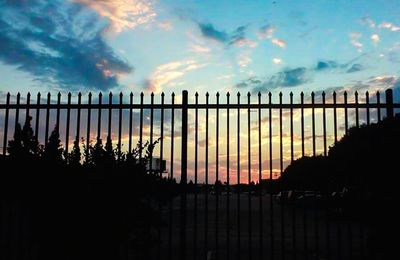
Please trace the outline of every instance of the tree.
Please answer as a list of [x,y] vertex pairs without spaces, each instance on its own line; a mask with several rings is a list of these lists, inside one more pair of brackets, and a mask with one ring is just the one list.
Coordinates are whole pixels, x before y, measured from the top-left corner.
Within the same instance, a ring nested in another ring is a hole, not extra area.
[[59,129],[57,125],[56,125],[49,138],[49,140],[45,147],[44,156],[47,160],[54,161],[62,161],[63,159],[62,155],[64,150],[62,147],[59,133]]
[[82,154],[81,153],[78,139],[76,136],[72,150],[69,154],[68,157],[68,163],[72,165],[80,165],[81,157]]
[[8,151],[11,156],[17,156],[17,157],[21,156],[25,158],[33,155],[38,153],[39,149],[39,144],[30,123],[33,117],[27,116],[26,120],[22,129],[20,124],[18,123],[16,126],[14,134],[14,139],[8,142]]

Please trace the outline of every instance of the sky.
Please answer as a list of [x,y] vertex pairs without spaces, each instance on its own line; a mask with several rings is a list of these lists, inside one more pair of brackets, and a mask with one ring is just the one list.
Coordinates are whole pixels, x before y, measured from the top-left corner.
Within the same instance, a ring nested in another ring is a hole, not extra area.
[[56,0],[52,1],[34,0],[0,0],[0,55],[1,91],[83,91],[118,91],[140,93],[181,92],[184,88],[190,92],[259,92],[277,91],[290,92],[330,90],[337,88],[361,90],[379,87],[386,88],[399,86],[400,40],[400,3],[396,0],[353,0],[255,1],[221,0],[217,1],[171,0]]
[[[200,102],[204,102],[206,92],[210,93],[211,102],[215,102],[216,93],[221,92],[221,103],[225,102],[225,93],[229,91],[234,99],[237,91],[242,93],[243,103],[247,93],[251,93],[254,102],[259,91],[265,98],[270,91],[276,99],[278,92],[283,92],[284,102],[288,100],[289,92],[293,92],[297,102],[300,92],[305,91],[306,102],[310,102],[310,94],[313,90],[319,103],[322,91],[327,92],[327,102],[331,102],[331,92],[336,91],[341,101],[345,90],[349,93],[349,101],[353,100],[355,91],[360,92],[360,103],[364,100],[364,91],[372,93],[393,88],[397,103],[400,99],[400,4],[398,0],[274,0],[255,1],[251,0],[98,0],[0,0],[0,103],[4,102],[6,93],[11,92],[14,103],[16,93],[21,91],[23,98],[29,90],[34,96],[38,92],[63,93],[64,101],[66,92],[72,92],[75,102],[78,91],[83,93],[85,99],[88,92],[134,93],[135,97],[141,92],[145,93],[145,101],[149,101],[149,94],[153,92],[159,101],[161,91],[166,93],[166,103],[170,102],[170,96],[173,91],[179,104],[182,90],[189,90],[189,102],[194,102],[194,92],[199,92]],[[235,112],[228,114],[222,110],[220,117],[221,128],[219,152],[221,175],[226,174],[227,151],[225,146],[229,141],[231,149],[230,159],[233,170],[237,156],[234,150],[237,144]],[[251,132],[246,132],[246,111],[242,110],[241,122],[243,126],[240,133],[242,176],[246,176],[248,159],[247,138],[251,138],[251,159],[253,179],[257,179],[258,161],[258,147],[256,143],[258,136],[258,121],[254,114],[251,123]],[[204,175],[205,147],[210,149],[210,168],[215,173],[216,163],[215,110],[210,113],[210,135],[206,140],[204,111],[199,112],[199,174]],[[290,143],[288,113],[284,110],[283,129],[283,154],[279,154],[279,116],[276,110],[273,114],[273,173],[280,173],[279,159],[283,158],[285,167],[290,163]],[[189,176],[193,178],[194,156],[194,113],[189,110]],[[269,175],[269,137],[267,131],[262,130],[263,178]],[[294,148],[295,159],[301,156],[300,111],[295,111]],[[169,152],[171,141],[171,113],[166,110],[164,126],[165,138],[165,155],[169,165]],[[311,145],[310,111],[306,110],[306,154],[310,155]],[[175,129],[175,169],[179,171],[180,145],[180,132]],[[328,110],[327,128],[328,146],[333,143],[332,111]],[[323,153],[321,124],[317,124],[317,153]],[[343,111],[338,111],[339,137],[344,133]],[[145,111],[144,141],[149,137],[149,113]],[[134,140],[138,139],[138,111],[134,115]],[[262,129],[269,129],[269,120],[265,111],[262,118]],[[225,125],[229,116],[231,127],[231,139],[227,138]],[[129,137],[125,125],[123,131],[123,142],[125,146]],[[321,110],[316,110],[317,120],[321,123]],[[43,140],[43,125],[40,125],[39,139]],[[360,111],[360,120],[365,122],[365,111]],[[348,112],[353,124],[355,115],[353,110]],[[71,130],[69,141],[71,148],[74,135]],[[159,111],[156,111],[156,124],[160,123]],[[92,120],[94,126],[97,112],[93,111]],[[0,116],[0,127],[4,121],[3,112]],[[159,124],[155,129],[156,137],[160,132]],[[180,122],[180,115],[178,110],[175,119]],[[76,111],[71,111],[71,117],[76,118]],[[82,121],[87,116],[83,110]],[[77,123],[72,119],[71,128]],[[60,115],[65,119],[65,110]],[[64,132],[65,124],[59,127]],[[82,123],[82,134],[86,131]]]

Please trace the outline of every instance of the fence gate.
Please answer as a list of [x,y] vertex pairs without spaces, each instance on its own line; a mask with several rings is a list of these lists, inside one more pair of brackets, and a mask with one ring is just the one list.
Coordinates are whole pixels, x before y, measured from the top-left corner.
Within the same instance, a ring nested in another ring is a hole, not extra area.
[[[354,126],[367,125],[381,121],[384,117],[393,118],[395,110],[400,109],[400,103],[393,103],[393,91],[389,88],[385,93],[385,102],[381,102],[380,92],[370,96],[368,92],[359,96],[357,92],[349,100],[347,92],[329,94],[312,92],[310,96],[301,93],[298,99],[293,93],[285,96],[281,93],[274,97],[271,93],[241,96],[239,92],[234,96],[210,95],[189,97],[188,92],[182,91],[181,102],[175,103],[175,93],[171,94],[171,102],[166,103],[164,92],[158,97],[151,93],[150,103],[145,103],[145,95],[135,96],[131,93],[127,104],[121,92],[117,103],[111,92],[106,103],[101,93],[95,97],[90,93],[84,97],[80,92],[76,97],[68,93],[66,102],[59,93],[54,101],[49,93],[44,101],[38,93],[36,103],[32,102],[29,92],[26,97],[5,95],[6,102],[0,104],[0,118],[4,123],[0,132],[3,139],[3,156],[7,156],[7,145],[14,128],[22,118],[33,117],[34,130],[39,141],[46,145],[52,125],[57,125],[64,148],[68,152],[71,148],[73,140],[79,140],[84,136],[84,142],[88,147],[91,140],[108,136],[116,139],[118,154],[133,150],[136,140],[141,144],[161,138],[151,156],[166,162],[168,170],[160,175],[165,178],[176,179],[178,192],[165,203],[157,205],[163,220],[155,230],[157,241],[148,259],[360,259],[370,254],[367,242],[369,231],[362,219],[349,220],[341,216],[340,208],[332,209],[321,203],[320,193],[310,190],[306,191],[286,190],[275,181],[290,163],[303,156],[327,155],[330,145],[335,143]],[[8,205],[2,199],[1,234],[1,256],[8,256],[7,248],[17,260],[19,243],[11,243],[9,236],[24,237],[22,228],[16,236],[11,231],[18,221],[11,216],[18,216],[24,221],[24,215],[17,212],[18,208]],[[150,170],[155,167],[151,159]],[[129,254],[121,258],[130,259]],[[337,195],[346,190],[338,190]]]

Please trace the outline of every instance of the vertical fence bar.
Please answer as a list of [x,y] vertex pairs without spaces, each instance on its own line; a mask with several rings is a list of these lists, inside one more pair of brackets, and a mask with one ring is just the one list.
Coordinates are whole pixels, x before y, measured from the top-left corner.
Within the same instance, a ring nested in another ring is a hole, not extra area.
[[27,105],[26,110],[25,121],[27,124],[28,120],[30,120],[30,101],[31,95],[29,91],[27,94],[26,105]]
[[393,98],[393,91],[392,89],[388,89],[385,91],[386,105],[386,118],[388,118],[392,119],[394,116]]
[[262,125],[261,104],[261,99],[262,97],[260,92],[258,92],[258,162],[259,170],[258,182],[259,200],[259,258],[263,260],[263,214],[262,209],[263,211],[262,203],[263,205],[262,198],[263,193],[262,188],[262,130],[261,123]]
[[369,93],[367,90],[365,94],[366,102],[366,119],[367,125],[370,125],[370,108],[369,97]]
[[[348,129],[349,128],[348,121],[348,99],[347,91],[345,91],[344,94],[344,101],[345,125],[345,133],[347,136],[349,132]],[[352,258],[352,227],[351,223],[347,223],[347,234],[349,251],[348,253],[350,258]],[[347,178],[349,178],[348,176]],[[348,179],[347,181],[349,181]]]
[[357,129],[359,126],[359,109],[358,104],[359,106],[358,97],[358,93],[359,92],[355,91],[355,104],[356,108],[355,108],[356,124]]
[[79,143],[80,135],[80,130],[81,114],[81,103],[82,95],[80,91],[78,94],[78,101],[77,116],[76,137],[75,141]]
[[[335,91],[333,93],[333,109],[334,131],[334,135],[335,145],[338,141],[337,130],[337,95]],[[341,228],[339,223],[337,223],[337,251],[338,259],[341,259]]]
[[[161,94],[160,124],[160,135],[159,139],[160,143],[160,155],[159,153],[160,159],[160,168],[159,177],[163,179],[163,170],[164,172],[163,164],[164,166],[163,159],[164,139],[164,96],[165,96],[163,91]],[[161,236],[161,227],[162,223],[160,221],[157,227],[158,235],[157,257],[158,260],[161,259],[161,245],[162,241]],[[162,209],[161,200],[163,198],[159,197],[158,200],[158,209],[161,213]],[[130,118],[130,121],[131,123],[131,119]],[[130,116],[131,117],[131,113]]]
[[305,155],[305,146],[304,125],[304,93],[302,92],[300,93],[301,105],[301,152],[303,158]]
[[205,130],[205,178],[205,215],[204,236],[204,247],[205,259],[209,258],[208,257],[208,191],[208,176],[208,169],[208,161],[209,153],[208,155],[209,134],[209,107],[208,109],[209,101],[209,94],[207,91],[206,96],[206,116],[205,121],[206,119],[205,125],[206,129]]
[[98,122],[97,129],[97,142],[100,142],[101,138],[101,128],[102,114],[101,116],[102,111],[101,106],[102,108],[102,93],[100,92],[98,96],[98,117],[97,124]]
[[273,182],[272,184],[273,178],[273,165],[272,158],[273,160],[272,153],[272,101],[272,93],[270,92],[268,93],[269,105],[269,169],[270,167],[269,179],[270,183],[269,183],[270,205],[270,259],[274,259],[274,221],[273,216],[274,218],[273,199]]
[[[150,117],[150,144],[152,147],[153,143],[153,134],[154,128],[153,130],[154,112],[154,94],[152,91],[151,96],[151,100]],[[153,157],[153,150],[152,148],[150,156],[149,167],[150,173],[152,173],[153,169],[153,163],[152,165]],[[183,143],[183,139],[182,137],[182,141]],[[181,123],[183,124],[183,122]],[[183,125],[181,126],[183,127]]]
[[[142,157],[143,139],[143,108],[144,98],[144,94],[142,91],[140,94],[140,117],[139,134],[139,146],[140,144],[139,151],[139,157],[140,161],[142,161]],[[172,173],[172,168],[171,170],[171,175]],[[171,154],[172,158],[173,158],[173,153],[172,156]],[[171,163],[172,165],[172,161],[171,159]]]
[[[241,238],[240,217],[240,194],[241,190],[240,185],[240,108],[238,105],[237,112],[237,192],[237,243],[237,259],[240,260],[241,258],[240,253],[241,255],[240,243],[241,245]],[[240,105],[240,94],[238,91],[237,96],[237,104]]]
[[93,93],[89,92],[88,97],[88,107],[87,114],[88,112],[87,119],[87,124],[86,141],[86,147],[87,151],[85,153],[85,159],[87,163],[89,159],[89,151],[88,149],[90,144],[90,140],[91,124],[91,114],[92,98],[92,94]]
[[[300,95],[301,101],[301,137],[302,153],[302,157],[306,156],[305,155],[305,147],[304,120],[304,94],[302,91]],[[308,259],[308,237],[307,218],[307,213],[305,209],[303,209],[303,232],[304,254],[305,259]]]
[[67,113],[66,122],[66,126],[65,147],[65,155],[67,159],[69,158],[68,155],[69,139],[70,129],[70,115],[71,97],[71,93],[70,91],[67,95]]
[[380,92],[378,91],[376,92],[377,106],[377,112],[378,122],[382,121],[381,120],[381,114],[380,99]]
[[187,149],[188,143],[187,145],[188,135],[188,93],[185,89],[182,93],[182,121],[181,154],[181,197],[180,220],[180,260],[186,260],[186,222],[187,200],[186,188],[187,180]]
[[343,95],[344,95],[344,109],[345,129],[345,133],[347,136],[348,132],[348,114],[347,99],[347,91],[345,91]]
[[227,188],[226,215],[226,227],[227,245],[226,249],[227,253],[226,252],[227,258],[225,259],[229,260],[230,258],[230,206],[230,129],[230,116],[229,111],[230,111],[229,107],[230,101],[229,102],[230,95],[229,91],[226,95],[227,99],[227,127],[226,131],[227,137],[227,145],[226,143],[227,155],[226,165],[227,171],[227,179],[226,184]]
[[[129,107],[129,124],[128,128],[129,133],[128,142],[128,153],[131,154],[132,154],[132,137],[133,131],[132,133],[133,115],[133,94],[134,93],[130,92]],[[161,142],[161,147],[163,144],[163,139]],[[161,124],[161,129],[163,126],[161,122]],[[162,152],[162,147],[161,149],[161,154]],[[160,159],[162,160],[162,157],[160,156],[161,157]]]
[[46,115],[45,130],[45,146],[47,147],[49,131],[49,125],[50,109],[51,96],[50,92],[48,92],[47,97]]
[[219,194],[220,190],[219,179],[219,99],[220,95],[217,91],[216,96],[216,106],[217,104],[216,111],[216,180],[214,188],[215,188],[215,200],[216,198],[215,205],[215,220],[216,218],[215,225],[215,259],[218,260],[219,258]]
[[112,111],[113,95],[111,91],[109,94],[108,112],[108,128],[107,141],[112,140]]
[[57,100],[56,117],[56,130],[59,135],[60,123],[60,110],[61,98],[61,94],[62,93],[58,92],[57,96]]
[[122,111],[123,99],[123,94],[124,93],[120,92],[119,99],[119,111],[118,128],[118,142],[117,151],[118,155],[117,156],[119,162],[121,160],[122,152],[121,154],[122,145],[121,141],[122,137],[122,127],[123,115]]
[[[316,138],[315,119],[315,93],[311,92],[312,112],[312,139],[313,155],[315,158],[316,154]],[[318,213],[315,209],[314,214],[314,233],[315,239],[314,237],[315,254],[316,258],[319,258],[319,232],[318,217]],[[314,206],[317,207],[316,202],[317,204],[317,195],[318,194],[314,193],[314,199],[315,201]]]
[[3,155],[6,155],[7,151],[7,146],[8,136],[7,138],[8,132],[9,114],[10,98],[10,94],[8,91],[6,98],[6,107],[5,111],[4,128],[3,145]]
[[312,110],[312,143],[313,155],[315,158],[316,154],[316,145],[315,128],[315,96],[314,92],[311,92],[311,96]]
[[40,142],[39,141],[39,128],[40,112],[40,108],[41,98],[41,94],[39,91],[37,94],[37,103],[35,119],[35,135],[36,141]]
[[[324,91],[322,93],[323,117],[323,140],[324,144],[323,149],[324,156],[327,156],[327,140],[326,121],[326,106],[325,108],[326,102],[326,95]],[[330,230],[329,213],[329,209],[327,208],[325,212],[325,218],[326,224],[325,222],[326,228],[326,256],[328,260],[330,259]]]
[[194,197],[194,222],[193,243],[193,247],[194,247],[193,251],[194,259],[197,259],[197,254],[198,248],[197,241],[198,241],[197,237],[198,225],[197,227],[198,203],[198,96],[199,96],[197,92],[195,94],[195,152],[194,157],[195,155],[194,164],[195,182]]
[[20,98],[21,96],[19,92],[17,93],[16,102],[16,107],[15,111],[16,111],[15,117],[15,121],[14,134],[18,126],[19,122],[20,105]]
[[[283,113],[282,107],[282,103],[283,93],[279,91],[279,106],[280,104],[279,111],[279,154],[280,160],[279,158],[280,166],[280,176],[282,175],[283,171],[283,118],[282,111]],[[281,221],[280,219],[281,225],[280,229],[281,233],[281,255],[282,253],[281,259],[285,259],[285,237],[284,210],[284,206],[285,205],[281,204]],[[281,186],[281,190],[283,190],[282,184]]]
[[323,146],[324,156],[327,156],[327,144],[326,127],[326,110],[325,106],[326,104],[326,95],[324,91],[322,92],[322,96],[323,114]]
[[[171,131],[170,135],[171,139],[170,148],[170,178],[171,182],[173,180],[174,160],[174,121],[175,110],[174,106],[175,102],[175,95],[174,91],[171,95],[171,102],[172,106],[171,111]],[[172,220],[173,222],[172,213],[172,199],[170,196],[169,205],[169,234],[168,247],[168,251],[169,259],[172,260]]]
[[[291,159],[291,163],[293,163],[294,159],[294,134],[293,115],[293,92],[290,92],[290,145]],[[297,259],[296,232],[296,211],[295,207],[292,207],[292,239],[293,255],[293,259]]]
[[247,122],[248,144],[247,143],[248,149],[248,237],[249,235],[248,244],[248,248],[249,252],[248,255],[248,259],[252,260],[252,225],[251,220],[252,222],[251,205],[251,175],[251,110],[250,112],[251,95],[249,91],[247,95],[248,103],[247,101],[248,106],[247,113],[248,114],[247,118]]
[[333,108],[334,130],[334,141],[336,145],[338,139],[337,138],[337,108],[336,97],[336,93],[334,90],[333,95]]

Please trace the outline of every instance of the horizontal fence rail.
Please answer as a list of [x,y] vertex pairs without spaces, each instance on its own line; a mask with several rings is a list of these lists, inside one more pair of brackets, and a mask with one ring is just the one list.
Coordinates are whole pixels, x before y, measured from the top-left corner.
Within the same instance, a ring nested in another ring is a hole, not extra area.
[[372,95],[367,92],[362,95],[356,92],[349,103],[348,92],[327,94],[323,92],[317,95],[313,92],[307,97],[302,92],[297,100],[292,92],[288,95],[257,94],[215,95],[215,103],[210,102],[210,94],[206,93],[204,103],[200,103],[198,92],[191,100],[187,91],[183,91],[179,103],[174,93],[166,101],[166,95],[162,92],[157,103],[154,94],[150,94],[150,102],[144,102],[145,95],[104,95],[82,94],[72,97],[71,92],[64,97],[60,93],[54,97],[49,93],[43,98],[39,92],[36,97],[6,94],[4,103],[0,103],[2,154],[7,157],[7,147],[18,124],[22,124],[31,118],[35,136],[40,143],[47,145],[52,127],[58,131],[66,154],[70,151],[75,140],[87,146],[93,141],[107,137],[115,141],[118,157],[133,150],[136,144],[160,140],[150,158],[149,171],[154,170],[153,157],[165,162],[168,166],[159,173],[161,177],[176,179],[180,185],[180,195],[161,208],[167,225],[158,227],[159,244],[151,257],[157,259],[308,259],[316,257],[327,259],[346,259],[361,257],[367,250],[362,224],[356,225],[331,220],[328,213],[319,210],[309,211],[276,203],[277,194],[271,186],[263,192],[263,183],[277,179],[292,162],[303,156],[327,155],[329,147],[335,143],[353,127],[379,122],[384,117],[391,118],[400,107],[400,103],[394,103],[392,89],[387,89],[382,100],[380,91]]

